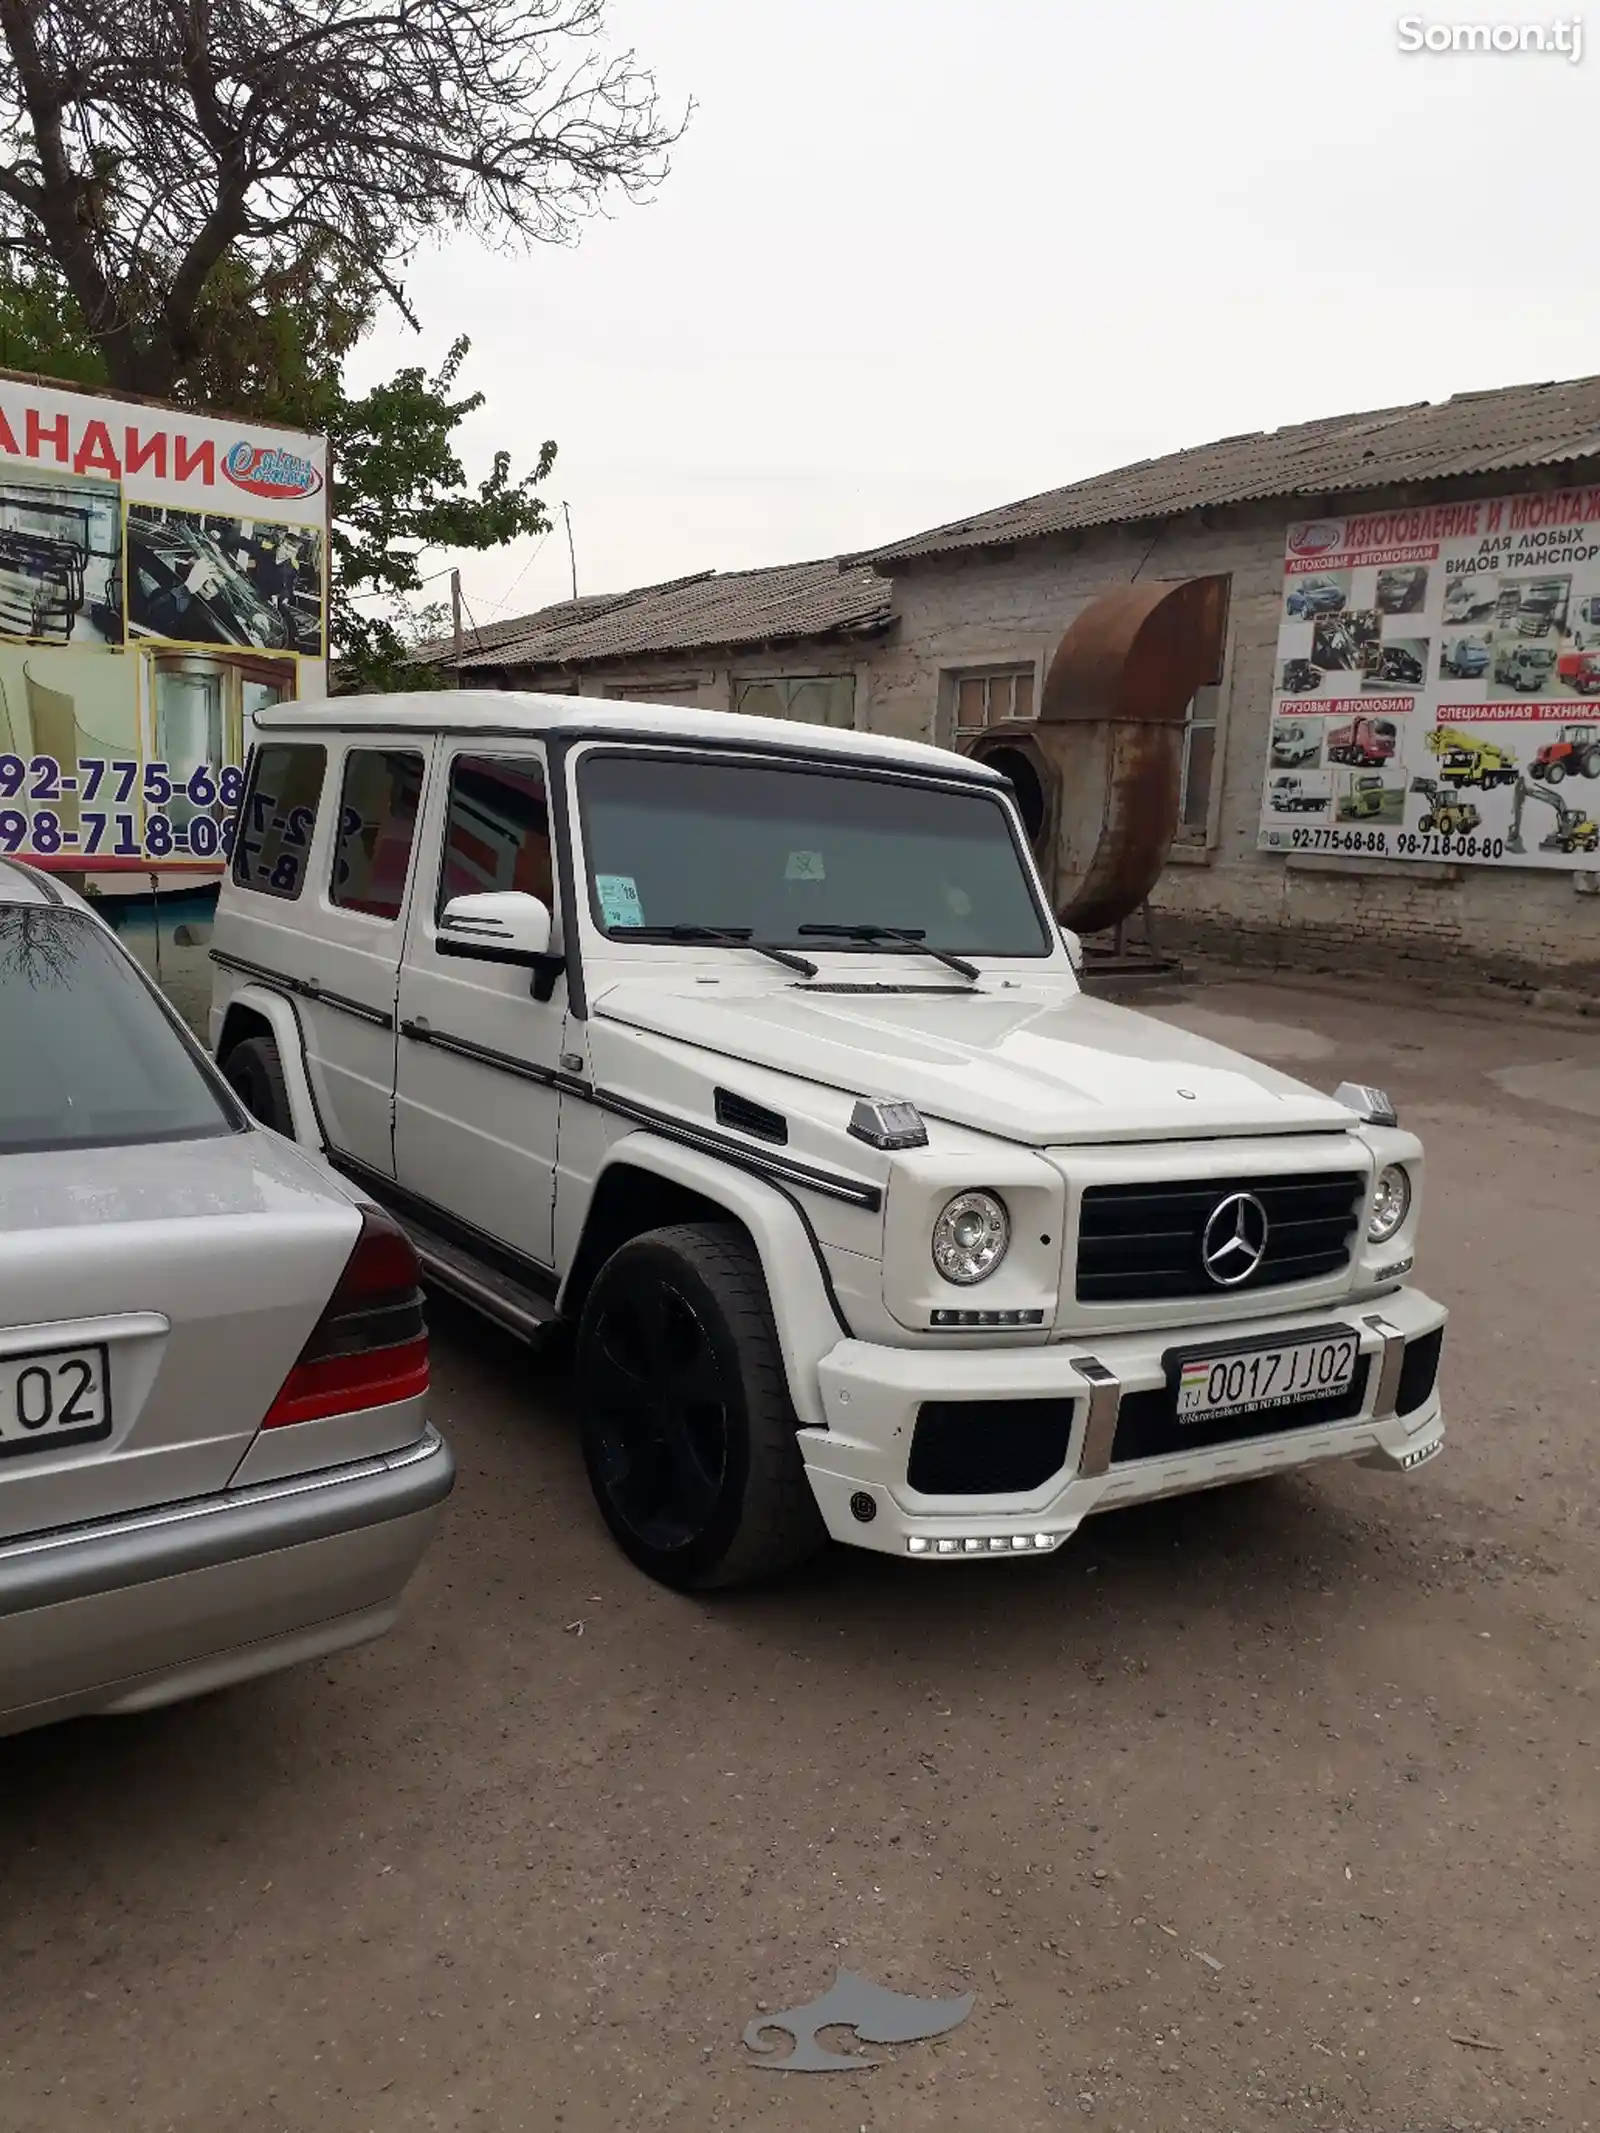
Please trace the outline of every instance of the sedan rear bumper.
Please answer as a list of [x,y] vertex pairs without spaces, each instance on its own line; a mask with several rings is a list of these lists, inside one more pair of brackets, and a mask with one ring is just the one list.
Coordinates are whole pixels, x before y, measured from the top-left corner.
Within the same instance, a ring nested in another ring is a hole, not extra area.
[[407,1448],[314,1473],[0,1544],[0,1734],[86,1712],[145,1709],[366,1640],[393,1625],[403,1589],[421,1557],[454,1481],[454,1458],[432,1427]]

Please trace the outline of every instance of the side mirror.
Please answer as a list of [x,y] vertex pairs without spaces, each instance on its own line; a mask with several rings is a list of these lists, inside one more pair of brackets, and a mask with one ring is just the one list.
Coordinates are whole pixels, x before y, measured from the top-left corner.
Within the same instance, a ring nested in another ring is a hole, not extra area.
[[1084,957],[1081,939],[1077,933],[1061,924],[1059,930],[1071,964],[1075,972],[1081,974],[1084,966]]
[[439,921],[437,945],[441,955],[540,969],[550,962],[552,919],[548,906],[537,897],[522,891],[496,891],[456,896],[447,903]]

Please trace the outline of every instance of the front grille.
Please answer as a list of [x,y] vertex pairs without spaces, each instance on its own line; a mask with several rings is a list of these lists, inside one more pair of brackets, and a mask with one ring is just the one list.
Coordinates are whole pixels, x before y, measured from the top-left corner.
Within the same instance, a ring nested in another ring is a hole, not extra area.
[[928,1495],[981,1495],[1025,1492],[1039,1487],[1065,1466],[1072,1428],[1073,1402],[1069,1399],[1047,1399],[926,1402],[920,1405],[909,1458],[907,1480],[912,1489]]
[[[1365,1197],[1366,1177],[1357,1171],[1088,1187],[1082,1199],[1076,1286],[1079,1301],[1094,1304],[1240,1293],[1315,1279],[1345,1270]],[[1202,1243],[1207,1222],[1222,1200],[1240,1191],[1254,1195],[1268,1218],[1266,1249],[1259,1265],[1247,1280],[1227,1288],[1211,1281],[1202,1261]]]
[[1354,1418],[1364,1407],[1372,1365],[1370,1360],[1359,1362],[1353,1382],[1344,1392],[1253,1413],[1179,1422],[1175,1390],[1171,1385],[1125,1394],[1120,1405],[1111,1455],[1112,1464],[1206,1448]]

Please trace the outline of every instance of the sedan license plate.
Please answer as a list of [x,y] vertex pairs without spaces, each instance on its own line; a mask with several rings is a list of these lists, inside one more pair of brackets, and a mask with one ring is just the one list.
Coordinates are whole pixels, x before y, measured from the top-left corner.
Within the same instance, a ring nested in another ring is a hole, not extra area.
[[0,1356],[0,1458],[108,1436],[112,1428],[106,1348],[94,1346]]
[[1257,1347],[1184,1359],[1179,1369],[1176,1415],[1180,1423],[1244,1414],[1336,1396],[1350,1390],[1360,1350],[1355,1332],[1343,1330],[1280,1346]]

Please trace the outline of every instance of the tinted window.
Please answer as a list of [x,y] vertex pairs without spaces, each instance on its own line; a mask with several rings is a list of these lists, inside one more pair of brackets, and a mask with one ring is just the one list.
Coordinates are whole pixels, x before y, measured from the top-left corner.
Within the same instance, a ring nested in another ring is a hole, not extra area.
[[423,758],[417,753],[355,749],[346,759],[330,892],[333,904],[393,921],[401,915],[423,777]]
[[763,941],[814,948],[825,943],[807,927],[879,926],[916,930],[928,943],[951,951],[1013,956],[1043,956],[1052,950],[1004,808],[980,789],[920,785],[867,775],[642,755],[590,755],[580,767],[580,793],[595,922],[620,937],[626,928],[685,925],[750,929]]
[[320,745],[265,743],[255,750],[236,832],[233,878],[241,887],[290,899],[298,898],[303,888],[325,770],[325,751]]
[[536,896],[550,906],[553,901],[551,853],[543,765],[538,759],[459,756],[452,763],[445,843],[436,914],[455,896],[516,888]]
[[213,1136],[235,1129],[228,1109],[141,976],[93,919],[60,907],[0,905],[0,1154]]

